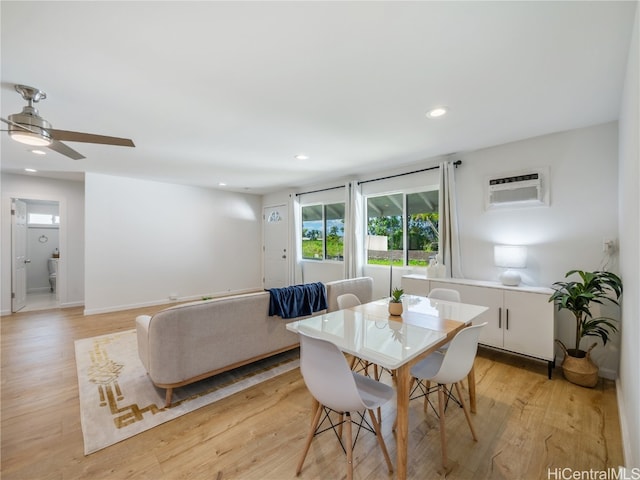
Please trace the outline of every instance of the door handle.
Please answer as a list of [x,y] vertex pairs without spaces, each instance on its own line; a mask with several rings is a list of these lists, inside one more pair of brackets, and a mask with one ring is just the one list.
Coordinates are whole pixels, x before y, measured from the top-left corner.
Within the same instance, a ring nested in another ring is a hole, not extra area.
[[282,258],[285,259],[287,258],[286,255],[282,255]]
[[498,312],[498,323],[499,328],[502,328],[501,323],[502,309],[503,308],[499,307]]
[[25,258],[24,263],[27,264],[31,263],[31,259],[26,259]]

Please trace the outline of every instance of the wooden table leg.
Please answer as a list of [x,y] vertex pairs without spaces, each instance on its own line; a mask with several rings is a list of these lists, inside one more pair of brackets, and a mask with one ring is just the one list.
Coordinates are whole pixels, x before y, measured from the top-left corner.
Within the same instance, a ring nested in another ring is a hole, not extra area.
[[470,400],[469,405],[470,403],[470,410],[472,413],[476,413],[476,390],[475,375],[474,368],[473,365],[470,371],[467,378],[468,382],[469,396]]
[[408,364],[404,364],[396,370],[397,396],[397,423],[396,432],[397,454],[397,476],[398,480],[405,480],[407,477],[408,441],[408,426],[409,392],[410,371]]

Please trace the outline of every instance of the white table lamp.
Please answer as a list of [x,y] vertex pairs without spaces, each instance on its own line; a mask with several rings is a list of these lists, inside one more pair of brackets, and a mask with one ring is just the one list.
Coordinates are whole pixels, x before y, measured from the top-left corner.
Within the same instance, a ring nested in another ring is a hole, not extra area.
[[517,286],[521,280],[520,274],[512,269],[517,268],[525,268],[527,259],[527,250],[525,246],[497,245],[494,248],[494,262],[496,266],[506,268],[506,270],[500,275],[500,279],[503,285],[510,286]]

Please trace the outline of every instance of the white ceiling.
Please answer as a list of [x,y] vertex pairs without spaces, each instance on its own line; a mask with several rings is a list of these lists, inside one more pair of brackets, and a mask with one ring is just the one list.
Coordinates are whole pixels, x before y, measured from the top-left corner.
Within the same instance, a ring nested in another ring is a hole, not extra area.
[[[534,136],[617,120],[636,2],[395,2],[35,2],[1,1],[2,118],[20,111],[25,102],[13,88],[16,83],[39,87],[49,96],[36,106],[54,128],[132,138],[137,148],[67,143],[88,158],[76,162],[52,151],[40,158],[2,133],[2,172],[21,173],[27,165],[52,176],[67,172],[95,172],[218,188],[218,182],[226,182],[230,190],[264,193],[290,187],[303,186],[395,165],[411,164],[438,155],[467,151]],[[447,104],[450,114],[437,120],[424,117],[427,109]],[[295,160],[297,153],[309,154],[310,160]]]

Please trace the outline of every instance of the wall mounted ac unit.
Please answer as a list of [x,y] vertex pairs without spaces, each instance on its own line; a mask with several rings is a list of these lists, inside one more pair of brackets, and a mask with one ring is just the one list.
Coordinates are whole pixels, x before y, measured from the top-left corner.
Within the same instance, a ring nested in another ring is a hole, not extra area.
[[536,171],[530,171],[523,173],[492,177],[488,179],[487,190],[487,199],[486,204],[487,208],[506,206],[535,206],[548,205],[548,198],[544,171],[540,170]]

